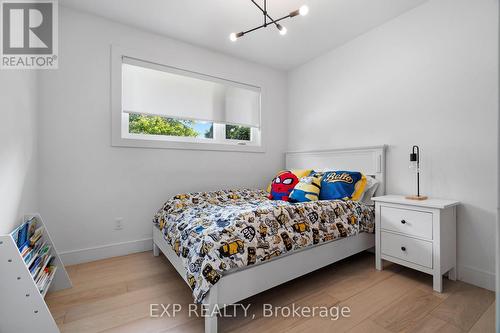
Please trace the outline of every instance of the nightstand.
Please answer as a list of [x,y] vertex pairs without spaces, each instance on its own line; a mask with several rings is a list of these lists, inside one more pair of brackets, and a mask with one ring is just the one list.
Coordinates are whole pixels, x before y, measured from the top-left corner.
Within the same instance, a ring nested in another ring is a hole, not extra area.
[[420,201],[407,199],[403,196],[389,195],[372,198],[375,202],[376,244],[376,270],[382,270],[382,260],[386,260],[433,275],[433,289],[438,292],[442,292],[442,275],[448,273],[449,280],[456,280],[456,207],[460,202],[450,200],[430,199]]

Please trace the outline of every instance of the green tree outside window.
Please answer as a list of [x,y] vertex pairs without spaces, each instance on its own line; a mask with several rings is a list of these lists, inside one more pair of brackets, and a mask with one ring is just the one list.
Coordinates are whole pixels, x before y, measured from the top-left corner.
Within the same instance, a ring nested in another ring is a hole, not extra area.
[[239,140],[250,141],[250,135],[251,130],[250,127],[239,126],[233,125],[226,125],[226,139]]
[[132,133],[142,134],[175,136],[188,137],[197,137],[199,133],[194,129],[192,127],[195,122],[188,120],[179,120],[170,118],[166,118],[158,116],[148,116],[136,114],[129,114],[129,132]]

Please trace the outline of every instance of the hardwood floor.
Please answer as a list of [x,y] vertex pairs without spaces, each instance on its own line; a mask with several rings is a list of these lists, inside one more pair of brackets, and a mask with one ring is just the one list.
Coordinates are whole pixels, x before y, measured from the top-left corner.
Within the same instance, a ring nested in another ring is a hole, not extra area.
[[[440,294],[432,291],[432,276],[388,263],[382,272],[374,270],[374,256],[369,253],[361,253],[243,301],[242,305],[250,305],[249,316],[244,317],[243,309],[238,309],[237,316],[232,318],[220,318],[219,326],[220,332],[334,332],[440,332],[494,332],[495,310],[494,293],[462,282],[444,281],[444,292]],[[74,286],[74,288],[48,294],[46,300],[62,332],[99,332],[142,333],[203,332],[203,318],[188,317],[188,305],[192,302],[191,291],[164,256],[153,257],[151,251],[67,267]],[[266,302],[274,307],[291,305],[304,306],[350,307],[350,316],[336,320],[318,317],[303,318],[263,317],[262,306]],[[173,318],[150,318],[150,304],[168,304],[179,303],[184,309]]]

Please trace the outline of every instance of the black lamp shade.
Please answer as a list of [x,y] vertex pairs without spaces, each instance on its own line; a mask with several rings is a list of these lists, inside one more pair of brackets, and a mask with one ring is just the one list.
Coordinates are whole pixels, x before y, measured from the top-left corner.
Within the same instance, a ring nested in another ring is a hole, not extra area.
[[415,153],[410,153],[410,161],[412,162],[416,162],[417,160],[417,154]]

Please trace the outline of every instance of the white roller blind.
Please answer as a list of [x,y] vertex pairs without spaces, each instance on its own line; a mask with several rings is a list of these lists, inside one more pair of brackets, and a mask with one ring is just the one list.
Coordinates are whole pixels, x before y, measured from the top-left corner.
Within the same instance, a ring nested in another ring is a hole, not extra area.
[[226,87],[225,92],[225,122],[231,124],[240,124],[253,127],[260,127],[260,94],[252,90],[248,90],[235,87]]
[[173,118],[182,119],[198,120],[254,127],[260,127],[260,89],[255,87],[232,82],[204,75],[163,66],[129,58],[123,58],[122,71],[122,104],[123,112],[156,115]]

